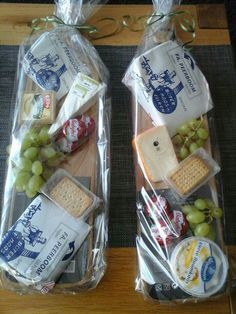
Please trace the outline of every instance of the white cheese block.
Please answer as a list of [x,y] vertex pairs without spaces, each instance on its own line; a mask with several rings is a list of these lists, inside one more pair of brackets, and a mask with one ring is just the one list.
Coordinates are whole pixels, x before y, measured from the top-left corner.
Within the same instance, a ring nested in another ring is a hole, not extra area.
[[134,141],[139,159],[139,161],[143,167],[148,177],[151,181],[156,182],[164,180],[169,171],[173,170],[178,164],[177,158],[174,150],[173,145],[167,130],[166,126],[159,126],[150,129],[142,133],[135,138]]

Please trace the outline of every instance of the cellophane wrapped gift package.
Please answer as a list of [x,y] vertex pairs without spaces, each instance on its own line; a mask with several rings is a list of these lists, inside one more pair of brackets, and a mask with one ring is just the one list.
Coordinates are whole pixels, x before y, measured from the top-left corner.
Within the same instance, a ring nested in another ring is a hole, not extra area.
[[146,297],[163,302],[176,302],[199,301],[227,293],[231,285],[232,273],[226,247],[223,240],[224,216],[223,197],[221,190],[219,153],[214,131],[213,104],[208,83],[192,54],[176,37],[174,23],[170,16],[179,1],[154,1],[154,12],[146,29],[143,40],[125,74],[123,82],[132,93],[133,147],[134,152],[137,196],[136,202],[138,221],[137,249],[138,271],[136,282],[136,290],[143,293]]
[[[107,240],[109,186],[109,159],[110,101],[108,90],[109,74],[93,45],[75,28],[64,24],[55,26],[52,30],[37,32],[25,41],[20,47],[17,72],[15,109],[5,186],[1,222],[0,257],[1,287],[23,293],[53,293],[80,292],[96,287],[103,276],[106,268],[105,248]],[[55,15],[68,24],[84,24],[96,7],[107,1],[76,1],[60,0],[56,2]]]

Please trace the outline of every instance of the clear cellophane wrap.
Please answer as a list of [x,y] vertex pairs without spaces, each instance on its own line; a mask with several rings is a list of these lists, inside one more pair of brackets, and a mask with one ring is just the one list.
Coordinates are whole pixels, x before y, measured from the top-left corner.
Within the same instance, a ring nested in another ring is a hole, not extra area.
[[[136,202],[138,222],[138,232],[136,240],[137,248],[138,274],[136,280],[136,290],[143,293],[145,297],[161,302],[195,302],[219,296],[228,292],[231,285],[232,273],[223,236],[224,218],[224,209],[221,179],[219,152],[215,135],[213,104],[208,83],[194,59],[194,47],[191,51],[177,38],[175,30],[176,22],[186,17],[187,12],[177,13],[180,1],[153,1],[155,11],[148,20],[143,39],[123,78],[123,83],[128,87],[132,94],[133,149],[134,153],[137,197]],[[173,18],[174,14],[178,19]]]
[[105,250],[108,236],[108,221],[110,162],[109,148],[110,138],[110,114],[109,73],[93,45],[77,29],[66,24],[84,25],[91,14],[107,1],[99,0],[84,0],[76,1],[58,0],[55,7],[55,15],[63,21],[64,25],[55,24],[53,29],[36,32],[32,35],[20,46],[15,87],[16,94],[14,99],[15,107],[9,156],[2,208],[0,252],[1,282],[2,287],[22,293],[75,293],[95,288],[103,276],[106,268]]

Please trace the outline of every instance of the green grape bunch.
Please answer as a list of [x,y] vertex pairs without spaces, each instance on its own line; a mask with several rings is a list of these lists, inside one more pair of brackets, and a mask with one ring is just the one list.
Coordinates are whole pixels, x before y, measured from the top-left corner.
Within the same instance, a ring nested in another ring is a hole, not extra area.
[[192,153],[193,153],[199,148],[204,146],[209,135],[208,131],[205,126],[203,120],[198,119],[194,119],[190,121],[189,122],[182,125],[178,128],[177,133],[172,139],[172,141],[175,146],[177,150],[177,154],[180,159],[181,160],[183,160],[187,157]]
[[200,198],[195,200],[194,204],[186,204],[182,206],[182,210],[185,215],[188,222],[191,230],[195,236],[205,237],[210,239],[214,241],[216,236],[212,224],[214,219],[220,219],[223,213],[221,208],[217,207],[212,200]]
[[[48,134],[49,126],[44,126],[42,127],[33,127],[29,129],[22,140],[21,145],[19,160],[17,164],[13,163],[13,172],[15,176],[15,185],[16,191],[21,192],[25,192],[28,198],[32,198],[36,196],[42,186],[50,177],[54,173],[55,169],[64,159],[64,154],[58,151],[55,147],[50,138]],[[10,154],[10,145],[7,150]]]

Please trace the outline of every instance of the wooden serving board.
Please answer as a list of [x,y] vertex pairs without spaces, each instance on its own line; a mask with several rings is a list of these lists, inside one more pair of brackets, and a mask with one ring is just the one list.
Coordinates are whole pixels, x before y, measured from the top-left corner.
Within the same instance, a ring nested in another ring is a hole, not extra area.
[[[138,202],[141,202],[141,204],[145,204],[141,192],[143,187],[147,192],[151,192],[153,190],[159,190],[161,194],[165,197],[165,189],[166,191],[171,188],[167,183],[163,181],[157,182],[152,182],[148,177],[145,170],[142,160],[139,160],[137,152],[133,144],[134,165],[135,171],[136,187]],[[132,109],[133,123],[134,137],[149,129],[154,127],[153,122],[150,116],[146,113],[142,107],[138,102],[135,96],[136,95],[132,95]],[[214,223],[214,228],[216,228],[216,240],[227,256],[228,254],[227,249],[224,243],[223,234],[223,226],[221,220],[217,219]],[[208,181],[207,185],[209,186],[210,194],[208,197],[212,199],[217,206],[219,206],[219,200],[218,195],[219,187],[217,187],[217,182],[214,176],[213,178]],[[204,120],[204,124],[209,132],[209,136],[206,142],[204,147],[207,152],[213,157],[213,152],[210,135],[210,129],[207,115],[201,118]],[[143,279],[142,284],[143,289],[148,296],[149,294],[149,288],[147,283]],[[138,217],[137,227],[138,235],[141,236],[141,227],[140,222]],[[168,200],[172,206],[171,201],[167,196]],[[230,269],[230,280],[232,275]],[[232,264],[232,261],[229,260],[229,263]],[[181,204],[177,204],[177,208]],[[156,255],[156,252],[153,253]]]
[[[98,160],[97,143],[98,105],[96,102],[85,114],[93,118],[95,122],[95,129],[86,142],[74,152],[67,155],[65,161],[60,164],[58,168],[62,168],[69,172],[72,176],[77,178],[84,177],[89,178],[90,185],[89,188],[95,195],[97,192],[97,182]],[[68,290],[73,291],[73,287],[76,290],[81,289],[84,285],[88,285],[92,275],[93,267],[93,256],[94,233],[92,228],[86,239],[87,243],[86,271],[81,281],[73,283],[60,283],[56,285],[52,291],[53,293],[57,293],[63,290]],[[11,171],[9,175],[13,180],[8,180],[10,190],[12,191],[10,199],[6,202],[4,207],[8,217],[8,221],[7,224],[9,229],[14,222],[13,219],[17,193],[14,187],[14,178]],[[23,87],[19,88],[18,93],[18,108],[20,105],[20,99],[24,92],[40,92],[43,90],[37,85],[27,76],[23,74],[23,80],[25,83]],[[1,275],[4,282],[9,283],[11,289],[22,291],[22,287],[16,282],[10,279],[8,275],[3,272]],[[96,217],[94,210],[90,215],[87,221],[88,224],[93,227]],[[56,106],[63,104],[63,98]]]

